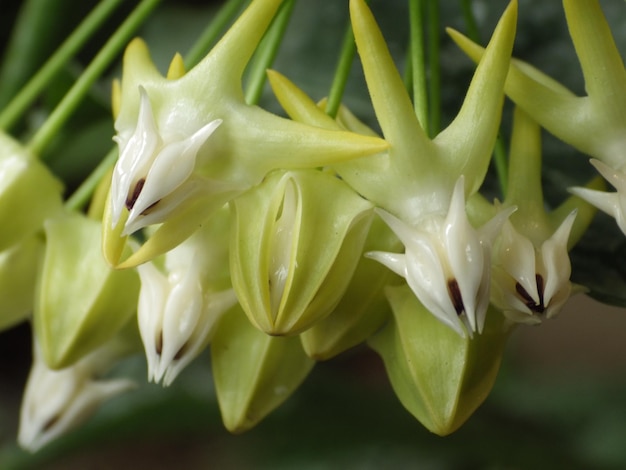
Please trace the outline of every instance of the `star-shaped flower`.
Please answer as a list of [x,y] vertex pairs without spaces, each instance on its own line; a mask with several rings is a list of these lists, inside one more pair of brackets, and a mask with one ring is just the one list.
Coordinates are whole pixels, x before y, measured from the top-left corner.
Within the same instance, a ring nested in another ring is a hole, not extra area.
[[34,358],[21,405],[18,438],[20,446],[32,452],[36,451],[58,437],[83,423],[104,402],[135,387],[135,383],[127,379],[111,379],[101,380],[96,378],[109,368],[119,354],[119,345],[113,342],[104,346],[85,357],[73,365],[59,370],[53,370],[48,367],[35,339],[33,351]]
[[[516,2],[512,2],[499,23],[484,59],[478,68],[459,114],[447,128],[431,141],[420,125],[407,92],[370,10],[362,0],[351,0],[350,5],[354,33],[377,118],[390,147],[385,153],[333,165],[342,178],[359,193],[383,209],[379,213],[405,245],[407,254],[376,254],[375,258],[406,278],[413,291],[435,316],[462,335],[481,330],[488,302],[489,280],[489,237],[480,236],[468,222],[464,207],[465,195],[476,192],[485,175],[500,121],[504,85],[515,32]],[[273,74],[269,77],[279,100],[292,119],[328,128],[338,127],[342,125],[322,115],[307,97],[279,75]],[[489,227],[498,228],[509,211],[495,219]],[[362,124],[359,131],[369,134]]]
[[[507,192],[503,205],[507,207],[517,206],[517,211],[505,223],[499,238],[494,244],[491,299],[494,305],[500,309],[509,320],[516,323],[536,324],[556,315],[570,295],[580,290],[570,283],[571,266],[568,251],[579,239],[590,223],[596,211],[584,201],[576,197],[570,197],[553,211],[547,212],[541,184],[541,130],[537,123],[519,108],[515,109],[509,163]],[[599,178],[589,182],[589,187],[598,187]],[[501,204],[496,203],[494,210]]]
[[472,336],[473,332],[482,332],[489,300],[490,274],[490,253],[491,245],[501,226],[514,208],[502,212],[479,230],[474,229],[469,222],[465,210],[464,186],[462,176],[456,184],[448,212],[446,217],[435,215],[421,221],[419,225],[413,227],[384,211],[379,211],[380,215],[403,243],[405,247],[405,253],[369,252],[368,256],[382,263],[399,275],[406,279],[410,288],[425,307],[441,321],[452,328],[462,336]]
[[[213,212],[246,189],[260,182],[271,169],[317,167],[382,151],[389,146],[382,139],[340,131],[323,129],[291,121],[245,103],[241,83],[242,73],[282,0],[255,0],[207,56],[186,74],[182,74],[180,58],[175,58],[166,79],[157,71],[143,42],[137,39],[129,45],[125,55],[123,80],[115,95],[117,142],[120,148],[120,157],[112,182],[110,206],[105,215],[104,252],[111,264],[126,267],[139,264],[174,247],[189,236]],[[125,242],[124,235],[149,224],[163,223],[159,230],[129,259],[120,264],[121,248]]]
[[140,332],[147,358],[149,380],[168,386],[187,365],[207,346],[217,322],[225,312],[238,302],[235,293],[230,287],[228,272],[228,209],[224,208],[216,213],[203,228],[165,255],[165,266],[161,270],[154,261],[138,266],[141,285],[137,312]]

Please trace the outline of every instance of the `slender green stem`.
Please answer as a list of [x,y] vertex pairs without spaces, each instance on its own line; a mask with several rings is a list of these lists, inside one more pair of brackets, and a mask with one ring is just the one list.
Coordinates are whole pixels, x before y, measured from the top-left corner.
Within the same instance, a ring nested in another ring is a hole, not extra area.
[[462,9],[468,37],[473,41],[480,44],[480,35],[476,20],[472,8],[472,0],[461,0],[461,7]]
[[414,107],[416,115],[424,131],[429,135],[428,108],[427,84],[425,67],[426,61],[424,43],[424,33],[423,0],[410,0],[409,4],[410,24],[410,50],[411,78]]
[[117,147],[113,147],[99,164],[66,201],[65,203],[65,207],[70,210],[81,210],[87,203],[91,197],[95,189],[101,180],[115,163],[118,156],[118,151]]
[[505,196],[508,190],[508,162],[505,138],[500,133],[497,138],[494,150],[493,159],[502,195]]
[[440,33],[439,29],[440,21],[439,0],[428,0],[427,5],[427,9],[429,28],[428,40],[429,48],[429,68],[430,72],[429,91],[430,131],[429,135],[433,137],[439,133],[441,126],[441,83],[440,60]]
[[0,129],[8,129],[13,126],[28,107],[37,97],[50,81],[58,72],[76,53],[120,4],[122,0],[103,0],[91,12],[40,69],[36,74],[20,91],[5,108],[0,115]]
[[411,51],[410,43],[407,49],[405,59],[405,67],[403,75],[403,80],[405,87],[407,91],[410,95],[412,94],[413,84],[413,76]]
[[[499,184],[503,198],[507,195],[508,189],[508,161],[506,140],[503,134],[499,132],[496,142],[493,154],[493,159]],[[472,6],[472,0],[461,0],[461,5],[463,12],[468,37],[477,44],[481,42],[476,20],[473,13]]]
[[220,9],[217,14],[209,24],[202,34],[185,56],[185,66],[188,71],[199,62],[214,43],[222,31],[237,15],[247,0],[228,0]]
[[329,94],[326,109],[326,113],[331,117],[335,118],[338,112],[340,106],[356,51],[356,45],[352,28],[350,23],[348,23],[342,44],[341,52]]
[[73,112],[92,85],[116,56],[129,40],[132,34],[158,4],[161,0],[143,0],[112,36],[84,71],[63,99],[47,119],[44,124],[36,133],[28,144],[29,149],[38,156],[58,132]]
[[276,56],[289,21],[291,13],[295,4],[295,0],[285,0],[282,4],[271,25],[259,45],[253,61],[250,65],[248,85],[245,96],[246,103],[251,104],[257,104],[260,98],[266,79],[266,71],[271,65]]
[[0,64],[0,109],[4,108],[37,71],[49,56],[51,51],[50,47],[55,45],[55,37],[58,33],[61,22],[51,22],[50,18],[66,7],[66,0],[48,0],[43,2],[39,0],[24,0],[21,4],[18,14],[12,26],[10,36],[3,54],[3,58]]

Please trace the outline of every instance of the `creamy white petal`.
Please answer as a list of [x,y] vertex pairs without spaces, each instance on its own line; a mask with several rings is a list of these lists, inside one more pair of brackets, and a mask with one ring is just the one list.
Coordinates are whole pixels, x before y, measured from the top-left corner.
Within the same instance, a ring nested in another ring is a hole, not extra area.
[[615,169],[600,161],[592,158],[590,162],[607,181],[616,188],[616,192],[607,192],[578,187],[570,188],[570,192],[583,199],[607,214],[614,217],[621,231],[626,235],[626,173],[620,170]]
[[163,345],[163,318],[161,313],[169,292],[169,284],[166,276],[161,273],[152,263],[146,263],[137,267],[141,282],[137,313],[139,329],[146,355],[148,370],[148,380],[153,382],[160,368],[160,358]]
[[121,393],[134,388],[135,382],[124,379],[94,380],[94,376],[102,371],[93,366],[100,363],[92,358],[102,351],[97,350],[74,365],[60,370],[51,370],[46,366],[39,348],[34,346],[34,361],[29,375],[20,410],[20,421],[18,433],[18,444],[33,453],[48,443],[78,426],[91,416],[103,402]]
[[[137,125],[129,136],[123,129],[117,129],[118,133],[114,140],[119,144],[120,156],[114,168],[111,186],[112,226],[115,227],[119,222],[124,206],[129,210],[129,215],[122,234],[129,234],[149,224],[163,222],[164,218],[158,218],[154,215],[155,209],[167,205],[166,209],[157,212],[165,218],[182,201],[180,197],[168,198],[168,196],[180,189],[193,173],[199,151],[222,122],[220,118],[187,130],[188,135],[171,133],[165,134],[156,121],[148,93],[140,86],[140,102]],[[178,196],[185,195],[186,191],[178,191]]]
[[149,98],[144,88],[139,86],[140,103],[137,126],[132,134],[127,139],[120,133],[113,138],[119,146],[120,154],[117,162],[114,168],[111,186],[112,224],[114,228],[119,221],[123,209],[126,205],[129,197],[134,192],[138,181],[146,176],[151,165],[153,156],[161,145],[161,141]]
[[469,222],[465,211],[464,178],[460,177],[451,196],[448,213],[444,216],[440,214],[432,214],[421,219],[416,226],[412,226],[384,211],[378,210],[379,214],[405,245],[405,255],[379,252],[368,253],[369,257],[377,260],[405,278],[409,286],[424,306],[440,320],[463,336],[482,331],[489,302],[490,272],[490,254],[492,239],[513,210],[502,211],[487,224],[477,231]]
[[554,315],[558,311],[569,296],[571,289],[570,277],[571,273],[571,265],[567,246],[570,232],[576,217],[576,211],[572,211],[565,219],[552,237],[543,243],[541,249],[542,258],[545,271],[544,301],[547,308],[546,316],[549,318]]
[[186,139],[165,145],[156,155],[145,177],[145,182],[130,212],[128,220],[129,224],[139,217],[149,208],[179,187],[189,178],[195,167],[197,153],[201,147],[222,122],[221,120],[214,120]]

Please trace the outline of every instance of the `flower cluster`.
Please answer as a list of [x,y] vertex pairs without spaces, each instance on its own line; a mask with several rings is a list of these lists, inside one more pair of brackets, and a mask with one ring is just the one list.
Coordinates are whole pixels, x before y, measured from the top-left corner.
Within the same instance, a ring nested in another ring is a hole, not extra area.
[[[563,0],[567,19],[585,75],[589,97],[577,98],[533,68],[511,58],[516,29],[518,1],[509,2],[485,50],[453,30],[448,33],[478,64],[459,113],[445,129],[433,137],[424,129],[371,10],[363,0],[350,0],[351,25],[381,136],[364,124],[342,105],[333,117],[326,113],[327,101],[316,103],[279,72],[268,71],[270,84],[288,119],[246,102],[241,84],[243,73],[280,8],[282,0],[255,0],[200,63],[186,72],[180,56],[174,57],[166,77],[158,72],[143,41],[135,38],[125,50],[122,80],[114,84],[113,103],[118,161],[100,182],[87,213],[63,206],[62,185],[43,164],[14,139],[0,133],[0,221],[20,219],[0,230],[0,318],[0,329],[28,319],[33,323],[35,357],[22,408],[19,443],[32,451],[77,425],[104,400],[132,388],[131,380],[101,376],[126,356],[145,351],[148,380],[168,386],[205,348],[210,348],[216,393],[225,426],[235,433],[251,428],[289,397],[317,363],[365,342],[382,357],[390,380],[402,404],[432,432],[445,436],[460,427],[486,398],[495,380],[507,339],[517,324],[539,324],[557,314],[571,295],[582,289],[571,284],[569,250],[582,236],[595,212],[589,203],[614,216],[626,234],[624,158],[626,74],[597,1]],[[541,126],[595,158],[594,166],[618,191],[614,194],[602,193],[599,178],[550,211],[541,192]],[[506,188],[501,200],[489,201],[480,193],[498,133],[505,94],[516,103]]]

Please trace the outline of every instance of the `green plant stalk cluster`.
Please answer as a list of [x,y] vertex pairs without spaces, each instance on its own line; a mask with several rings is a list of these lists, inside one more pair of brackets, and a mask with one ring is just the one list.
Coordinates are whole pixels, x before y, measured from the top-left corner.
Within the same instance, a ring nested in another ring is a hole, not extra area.
[[[563,0],[566,15],[590,94],[580,98],[527,64],[511,59],[518,12],[517,0],[507,5],[486,49],[452,29],[449,36],[478,64],[458,115],[441,130],[439,6],[435,1],[410,0],[409,92],[396,67],[374,15],[364,0],[349,0],[350,17],[328,98],[316,103],[285,76],[268,69],[279,51],[295,0],[253,0],[206,55],[200,57],[242,7],[242,0],[227,1],[185,60],[176,54],[165,77],[155,68],[146,43],[136,38],[126,46],[121,80],[112,84],[115,146],[73,195],[63,200],[63,183],[38,159],[131,34],[159,2],[144,0],[109,40],[39,130],[24,144],[5,132],[0,135],[0,264],[0,329],[25,321],[32,321],[34,362],[24,396],[18,442],[33,452],[83,422],[103,402],[133,387],[126,378],[100,376],[129,354],[145,354],[149,380],[168,386],[205,348],[210,348],[216,392],[225,427],[239,433],[256,425],[296,390],[316,364],[365,342],[381,356],[391,383],[403,406],[431,431],[442,436],[456,431],[486,399],[496,379],[505,344],[518,324],[539,324],[557,315],[569,297],[582,289],[571,282],[570,248],[584,235],[598,208],[614,216],[625,233],[623,157],[615,154],[626,134],[626,72],[598,3]],[[607,194],[599,177],[550,211],[542,196],[541,126],[594,157],[594,166],[618,191]],[[100,4],[0,117],[1,126],[7,130],[117,3],[111,1]],[[357,51],[381,135],[364,124],[340,102]],[[517,103],[507,163],[498,139],[505,94]],[[496,144],[503,198],[489,202],[480,192]],[[266,78],[288,119],[257,106]],[[471,37],[478,36],[469,1],[462,3]],[[44,384],[64,390],[52,400]],[[596,131],[580,132],[583,121]]]

